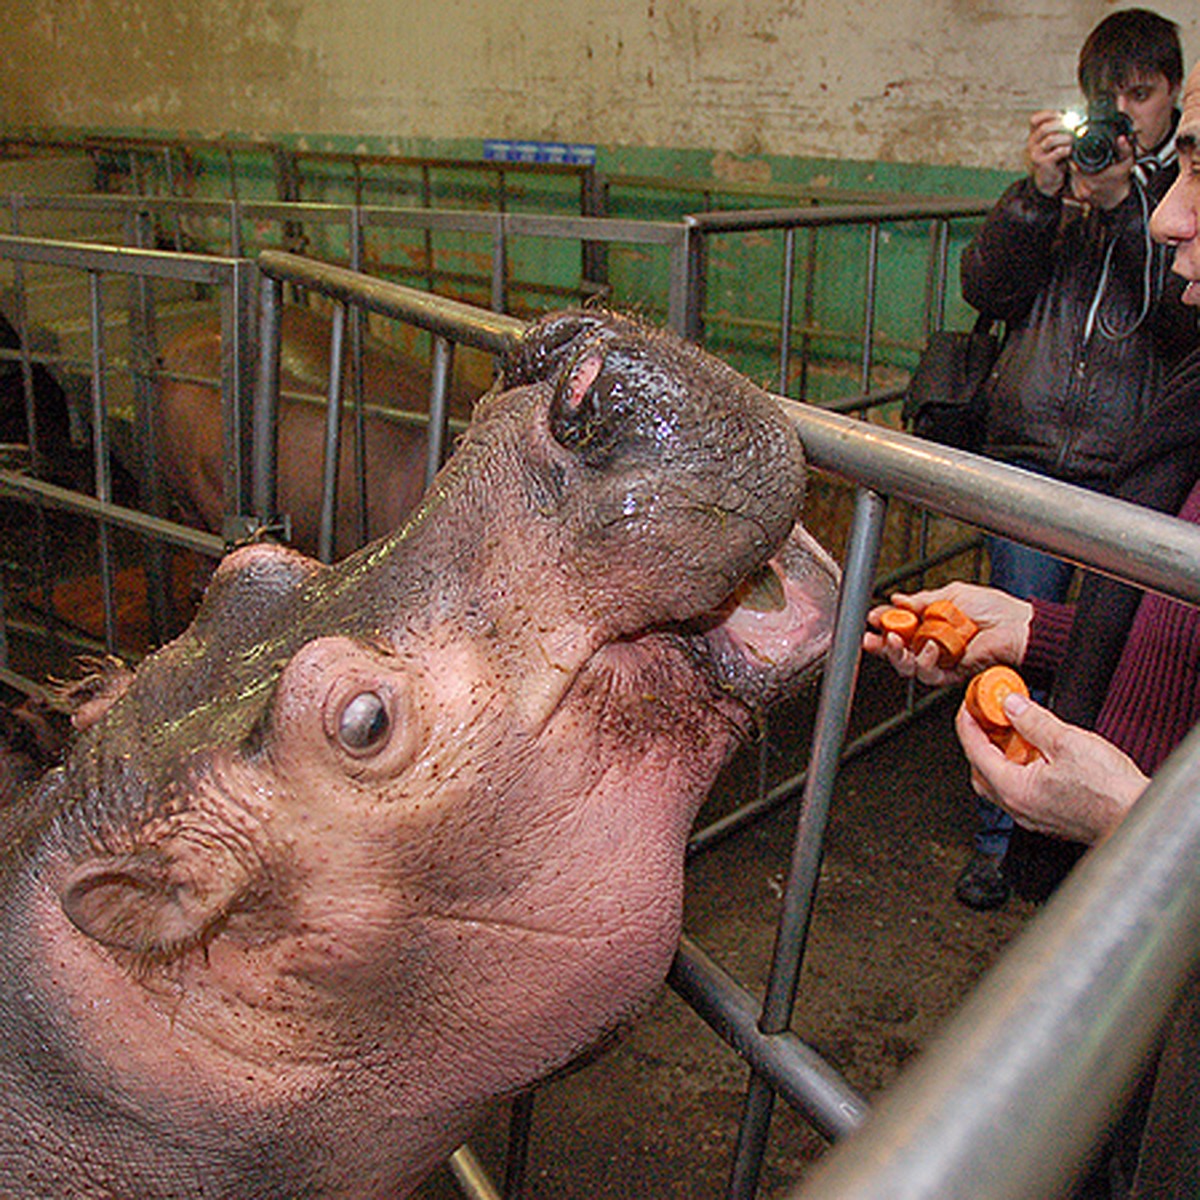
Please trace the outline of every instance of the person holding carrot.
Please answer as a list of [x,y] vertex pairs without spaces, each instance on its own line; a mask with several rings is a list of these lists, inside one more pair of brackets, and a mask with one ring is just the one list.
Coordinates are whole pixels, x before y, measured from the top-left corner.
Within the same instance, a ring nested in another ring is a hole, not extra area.
[[[881,609],[872,610],[863,648],[888,659],[900,674],[936,685],[961,681],[995,663],[1012,663],[1031,675],[1055,670],[1055,713],[1015,691],[1000,701],[1011,724],[1040,754],[1014,762],[964,704],[956,716],[956,732],[969,762],[974,789],[1011,814],[1018,826],[1085,849],[1109,837],[1137,802],[1154,771],[1200,718],[1200,609],[1088,575],[1076,607],[1018,598],[996,589],[962,583],[893,598],[896,605],[920,616],[932,603],[950,601],[978,627],[955,664],[939,665],[938,647],[930,641],[915,653],[901,635],[880,628]],[[1200,1113],[1197,1068],[1200,1063],[1200,986],[1193,982],[1178,1002],[1156,1061],[1093,1171],[1073,1193],[1074,1200],[1119,1196],[1129,1200],[1194,1200],[1200,1179]],[[1147,429],[1124,459],[1117,495],[1169,511],[1200,525],[1200,348],[1196,348],[1167,383],[1160,408],[1174,419]],[[1174,249],[1173,271],[1186,281],[1183,302],[1200,308],[1200,63],[1189,74],[1176,140],[1181,174],[1154,211],[1150,228],[1156,240]]]
[[[1076,605],[1018,598],[995,588],[956,582],[939,589],[892,597],[896,605],[920,615],[932,602],[950,600],[979,627],[955,666],[938,666],[938,647],[928,644],[915,655],[901,637],[871,629],[864,636],[864,649],[888,659],[899,673],[935,685],[964,681],[994,662],[1018,666],[1034,681],[1054,682],[1053,710],[1019,696],[1008,699],[1014,726],[1046,756],[1026,766],[1007,761],[969,714],[960,711],[955,727],[971,765],[974,787],[1010,812],[1019,825],[1087,845],[1103,839],[1126,813],[1158,766],[1200,718],[1200,609],[1088,574]],[[1200,523],[1200,344],[1168,379],[1156,408],[1156,418],[1138,431],[1123,459],[1116,495]],[[1152,214],[1151,231],[1156,240],[1174,250],[1173,271],[1185,281],[1182,302],[1200,309],[1200,64],[1188,76],[1176,141],[1181,173]],[[871,624],[877,627],[882,608],[871,611]]]
[[[1147,230],[1149,213],[1177,175],[1173,136],[1184,60],[1176,24],[1145,8],[1113,11],[1093,29],[1080,50],[1077,76],[1096,129],[1098,113],[1110,113],[1110,151],[1097,161],[1084,153],[1067,114],[1046,110],[1032,114],[1025,148],[1028,172],[1005,191],[961,257],[962,297],[981,314],[1004,324],[1005,338],[998,358],[982,389],[987,413],[985,455],[1097,491],[1110,492],[1138,415],[1154,409],[1167,373],[1187,354],[1196,335],[1195,313],[1179,302],[1179,281],[1171,282],[1166,251],[1154,245]],[[1074,576],[1074,565],[1001,536],[987,537],[991,584],[1018,596],[1063,601]],[[1008,815],[981,801],[974,853],[955,883],[955,895],[968,908],[987,909],[1003,904],[1009,892],[1001,871],[1012,825]]]

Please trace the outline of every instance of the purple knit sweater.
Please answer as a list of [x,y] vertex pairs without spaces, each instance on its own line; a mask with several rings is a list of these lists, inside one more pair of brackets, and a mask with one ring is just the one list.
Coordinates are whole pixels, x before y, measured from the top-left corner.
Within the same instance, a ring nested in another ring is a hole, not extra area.
[[[1147,592],[1139,605],[1095,726],[1097,732],[1126,752],[1148,776],[1152,774],[1200,718],[1200,609]],[[1034,615],[1024,667],[1053,672],[1063,660],[1074,619],[1074,606],[1034,600]],[[1191,490],[1178,516],[1194,524],[1200,524],[1200,481]]]

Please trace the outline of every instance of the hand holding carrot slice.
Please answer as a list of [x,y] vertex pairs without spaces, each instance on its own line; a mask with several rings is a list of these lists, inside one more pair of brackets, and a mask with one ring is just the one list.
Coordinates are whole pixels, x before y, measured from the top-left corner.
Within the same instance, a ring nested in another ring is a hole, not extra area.
[[1013,726],[1004,706],[1005,697],[1014,693],[1028,697],[1028,689],[1020,675],[1012,667],[997,665],[988,668],[973,677],[968,685],[964,698],[964,704],[974,719],[1010,760],[1026,765],[1042,757],[1041,752],[1024,738]]

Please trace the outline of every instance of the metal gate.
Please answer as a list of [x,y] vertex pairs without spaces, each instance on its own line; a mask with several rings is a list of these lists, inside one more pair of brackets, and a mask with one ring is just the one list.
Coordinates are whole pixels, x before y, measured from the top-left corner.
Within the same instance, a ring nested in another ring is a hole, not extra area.
[[[828,1137],[840,1143],[797,1198],[904,1197],[1043,1200],[1066,1181],[1100,1131],[1108,1105],[1135,1072],[1174,996],[1200,957],[1200,743],[1194,736],[1159,775],[1136,813],[1108,843],[1090,856],[930,1050],[916,1061],[864,1126],[865,1104],[835,1071],[789,1030],[833,789],[843,752],[865,614],[874,590],[881,532],[888,503],[899,500],[1010,536],[1193,603],[1200,603],[1200,528],[824,410],[780,400],[796,423],[813,465],[848,481],[857,491],[835,642],[826,669],[770,980],[763,998],[754,996],[685,937],[669,982],[754,1071],[729,1196],[753,1196],[775,1099],[781,1097]],[[345,331],[346,306],[413,323],[435,337],[434,411],[455,344],[501,352],[523,327],[514,319],[283,253],[263,253],[257,286],[247,262],[5,240],[0,255],[14,262],[56,261],[93,276],[109,271],[132,276],[198,271],[227,298],[229,336],[240,346],[253,338],[248,294],[260,294],[259,362],[256,387],[247,385],[244,357],[230,375],[232,394],[255,397],[252,411],[228,419],[234,517],[266,525],[276,519],[271,435],[281,287],[287,282],[329,296],[337,306],[335,329]],[[0,491],[43,505],[60,505],[160,540],[214,549],[212,538],[114,505],[106,495],[82,496],[0,469]],[[528,1106],[521,1105],[515,1118],[506,1194],[519,1197],[527,1146]],[[96,423],[105,414],[102,307],[93,301]],[[498,1194],[464,1151],[455,1164],[465,1189],[481,1197]],[[986,1066],[1002,1052],[1009,1067],[998,1081]],[[103,536],[98,546],[102,578],[111,564]]]

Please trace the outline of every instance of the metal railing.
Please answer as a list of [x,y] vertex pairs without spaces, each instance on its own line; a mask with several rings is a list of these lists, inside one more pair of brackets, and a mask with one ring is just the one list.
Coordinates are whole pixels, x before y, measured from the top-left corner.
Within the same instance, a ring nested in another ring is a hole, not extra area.
[[[795,1200],[1042,1200],[1067,1186],[1117,1110],[1172,1004],[1200,957],[1200,733],[1195,731],[1159,773],[1131,816],[1104,846],[1090,854],[927,1051],[900,1077],[862,1131],[832,1153]],[[1200,529],[1168,517],[1013,469],[793,406],[791,412],[813,459],[864,486],[855,542],[847,567],[839,624],[823,697],[827,718],[814,749],[814,773],[834,756],[845,720],[837,676],[855,654],[871,585],[870,563],[885,494],[925,504],[1194,604],[1200,602]],[[806,795],[772,981],[775,990],[793,984],[797,945],[815,884],[812,868],[829,793],[818,779]],[[751,1173],[770,1112],[761,1082],[752,1089],[745,1130],[743,1180]],[[752,1182],[730,1193],[752,1195]]]
[[[484,290],[494,311],[509,312],[514,289],[535,290],[558,303],[583,299],[604,290],[604,283],[589,279],[585,271],[589,249],[621,243],[641,250],[658,247],[666,254],[663,318],[667,326],[681,332],[685,324],[689,229],[681,223],[458,210],[438,210],[348,204],[87,195],[10,195],[7,200],[14,235],[22,232],[22,219],[33,213],[73,213],[112,214],[120,219],[120,231],[138,228],[138,216],[153,217],[177,250],[188,244],[183,223],[189,218],[222,226],[230,256],[239,257],[254,250],[246,231],[274,226],[282,249],[291,251],[312,241],[303,231],[313,228],[337,231],[339,245],[321,257],[333,259],[338,251],[347,267],[400,276],[400,282],[421,282],[432,292],[442,282]],[[436,265],[430,241],[422,246],[423,261],[405,266],[371,254],[371,231],[416,231],[430,238],[437,233],[485,238],[490,266],[488,275],[449,273]],[[514,245],[522,239],[580,245],[580,274],[572,284],[535,283],[515,277],[510,267]],[[642,297],[639,306],[647,308],[652,298]]]
[[[783,233],[776,391],[790,396],[793,371],[799,369],[799,398],[804,400],[812,340],[823,332],[814,323],[816,265],[819,230],[864,227],[867,232],[863,268],[864,281],[860,328],[859,393],[871,394],[875,350],[881,235],[885,227],[907,227],[929,223],[930,236],[923,292],[923,335],[944,324],[947,295],[947,262],[951,222],[984,216],[991,204],[980,200],[920,201],[709,212],[690,215],[684,220],[694,235],[689,244],[688,303],[684,329],[688,338],[705,342],[707,281],[712,239],[725,235],[779,230]],[[800,231],[806,231],[804,288],[799,319],[798,367],[797,352],[796,277]]]
[[[843,752],[864,616],[875,587],[881,528],[890,501],[908,502],[1020,540],[1193,603],[1200,603],[1200,528],[993,462],[934,446],[849,417],[780,399],[798,428],[812,464],[857,489],[835,640],[825,675],[769,982],[763,998],[755,997],[686,936],[670,975],[671,984],[753,1069],[729,1195],[753,1196],[777,1095],[832,1140],[880,1139],[854,1151],[833,1151],[802,1196],[1043,1198],[1068,1177],[1098,1133],[1112,1100],[1122,1092],[1196,955],[1200,889],[1194,871],[1200,828],[1195,795],[1200,776],[1194,739],[1160,774],[1134,819],[1087,861],[974,997],[945,1036],[879,1105],[879,1116],[864,1123],[867,1105],[833,1068],[789,1030],[833,789]],[[264,283],[246,261],[0,237],[0,257],[18,264],[53,263],[85,273],[177,278],[221,289],[227,336],[248,346],[254,295],[262,302],[258,372],[243,351],[231,354],[226,382],[232,394],[255,395],[254,408],[225,424],[235,446],[230,484],[246,519],[265,524],[273,518],[270,446],[279,295],[285,283],[321,292],[335,302],[417,325],[446,343],[445,366],[435,370],[435,394],[455,344],[501,353],[523,327],[517,320],[283,252],[265,252],[260,261]],[[89,498],[9,470],[0,470],[0,493],[64,509],[156,539],[216,553],[220,540],[111,503],[101,488]],[[519,1196],[530,1121],[528,1101],[515,1110],[507,1195]],[[99,429],[104,411],[104,312],[93,287],[94,418]],[[473,1195],[495,1194],[468,1153],[457,1160],[456,1172]],[[1027,1068],[996,1079],[980,1066],[1002,1051]],[[878,1176],[872,1164],[883,1160],[889,1174]],[[102,579],[109,549],[99,546]]]
[[[16,497],[42,510],[57,510],[96,519],[97,563],[103,621],[102,648],[112,653],[118,650],[114,560],[109,536],[118,528],[144,536],[154,546],[173,545],[216,557],[225,546],[220,538],[165,519],[160,512],[148,512],[114,503],[109,390],[118,369],[132,376],[134,442],[147,470],[147,493],[157,492],[156,360],[153,301],[146,285],[155,279],[208,288],[217,295],[223,349],[220,378],[223,394],[232,399],[224,409],[225,493],[229,511],[241,511],[248,502],[249,429],[239,399],[249,394],[256,359],[252,343],[257,271],[248,260],[0,236],[0,260],[13,265],[13,304],[28,426],[31,472],[0,468],[0,493]],[[32,266],[59,268],[87,281],[88,423],[91,431],[93,490],[91,495],[56,485],[43,478],[43,457],[32,378],[33,362],[52,362],[55,354],[33,354],[25,311],[24,270]],[[170,620],[162,562],[151,562],[148,570],[155,628],[165,630]],[[110,311],[103,281],[112,277],[129,281],[130,305],[119,315]],[[129,349],[119,367],[110,360],[107,342],[117,320],[125,322]],[[44,600],[51,596],[55,571],[51,555],[42,555],[40,587]],[[37,685],[13,672],[5,660],[6,678],[28,690]]]

